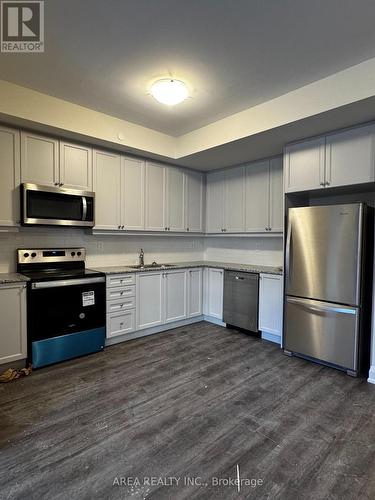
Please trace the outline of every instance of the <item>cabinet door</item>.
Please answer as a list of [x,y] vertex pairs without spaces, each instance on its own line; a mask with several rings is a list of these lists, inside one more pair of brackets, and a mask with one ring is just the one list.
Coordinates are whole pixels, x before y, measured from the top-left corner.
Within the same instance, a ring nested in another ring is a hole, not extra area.
[[164,283],[163,273],[155,272],[147,272],[137,274],[137,298],[136,302],[137,318],[137,329],[143,329],[161,325],[163,322],[163,281]]
[[144,194],[145,190],[145,163],[143,160],[126,157],[122,157],[122,170],[121,168],[122,179],[121,183],[122,187],[121,203],[122,211],[122,224],[126,230],[144,230],[145,222],[144,202],[145,198]]
[[270,159],[270,186],[269,209],[269,226],[271,232],[283,232],[283,217],[284,219],[283,210],[283,170],[282,157]]
[[207,219],[206,224],[206,229],[208,233],[219,233],[223,232],[224,226],[223,216],[224,212],[223,203],[224,205],[224,185],[225,175],[223,171],[208,173],[207,176],[207,198],[206,215]]
[[171,167],[166,167],[166,181],[167,185],[166,194],[166,208],[167,212],[166,223],[169,231],[181,232],[185,230],[185,177],[184,172],[182,169]]
[[375,127],[371,125],[337,133],[326,137],[326,185],[331,187],[357,184],[370,182],[374,182],[374,151]]
[[224,232],[240,233],[245,231],[245,167],[238,167],[236,168],[232,168],[226,171],[225,175],[224,190]]
[[150,162],[146,162],[146,196],[145,205],[146,209],[145,218],[145,229],[151,231],[164,231],[167,227],[165,218],[166,212],[166,167],[156,164]]
[[185,211],[186,215],[186,230],[190,232],[203,232],[203,189],[204,185],[203,180],[203,174],[197,172],[187,171],[185,175],[186,197],[186,207]]
[[169,323],[185,319],[187,316],[187,270],[172,270],[174,271],[169,271],[163,274],[164,278],[164,297],[165,311],[164,322]]
[[27,358],[26,322],[26,288],[24,284],[15,283],[0,286],[0,363],[8,363]]
[[246,216],[246,232],[265,232],[269,226],[269,187],[270,183],[269,178],[269,159],[251,164],[246,167],[246,193],[245,198]]
[[202,315],[203,300],[203,272],[201,268],[195,269],[189,269],[187,274],[188,276],[188,317],[193,317]]
[[324,186],[325,178],[325,137],[319,137],[301,143],[290,145],[285,148],[284,160],[285,176],[285,192],[294,192],[317,189]]
[[43,136],[27,132],[21,132],[21,181],[45,185],[56,186],[60,184],[59,173],[59,145],[58,140]]
[[206,313],[207,315],[218,319],[222,321],[223,313],[223,283],[224,273],[222,269],[209,268],[207,272],[207,302]]
[[72,143],[61,141],[60,144],[60,185],[69,188],[87,191],[92,191],[93,184],[92,181],[92,148]]
[[121,166],[120,156],[107,152],[94,150],[94,178],[95,204],[95,228],[100,229],[121,229],[121,205],[120,194]]
[[277,336],[281,338],[282,332],[283,301],[282,284],[282,276],[267,274],[260,274],[259,295],[259,330]]
[[18,187],[20,180],[20,156],[19,152],[20,142],[20,136],[19,131],[0,126],[0,167],[1,171],[0,194],[0,226],[14,226],[18,225],[20,216],[19,209],[19,191]]

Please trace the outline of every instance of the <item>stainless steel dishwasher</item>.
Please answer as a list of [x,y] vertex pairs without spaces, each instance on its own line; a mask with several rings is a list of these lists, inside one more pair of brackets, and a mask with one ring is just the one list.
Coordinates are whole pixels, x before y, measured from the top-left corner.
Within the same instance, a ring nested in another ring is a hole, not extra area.
[[256,273],[243,272],[225,271],[224,280],[224,288],[223,321],[229,325],[255,332],[258,332],[258,306],[259,284],[259,275]]

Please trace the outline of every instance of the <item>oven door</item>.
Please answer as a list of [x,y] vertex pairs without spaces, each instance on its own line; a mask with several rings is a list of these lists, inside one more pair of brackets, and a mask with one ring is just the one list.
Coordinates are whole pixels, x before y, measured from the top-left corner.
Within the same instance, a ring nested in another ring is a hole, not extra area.
[[105,326],[105,277],[100,277],[35,282],[31,283],[28,296],[28,334],[31,341],[44,339]]
[[56,188],[26,183],[22,185],[21,194],[22,218],[22,224],[27,225],[52,225],[73,226],[90,227],[94,226],[94,193],[90,192],[60,188]]
[[104,346],[106,313],[105,308],[106,293],[105,286],[105,276],[88,278],[47,281],[29,283],[27,307],[28,315],[28,356],[34,368],[38,368],[51,364],[102,350]]

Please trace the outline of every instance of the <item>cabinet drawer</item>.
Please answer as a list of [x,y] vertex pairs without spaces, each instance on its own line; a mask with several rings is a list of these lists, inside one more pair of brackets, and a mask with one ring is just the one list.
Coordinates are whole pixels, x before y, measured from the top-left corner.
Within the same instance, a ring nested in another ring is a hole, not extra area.
[[135,307],[135,297],[130,297],[125,299],[108,301],[107,304],[107,313],[118,312],[124,310],[130,309],[134,309]]
[[130,286],[118,287],[108,288],[107,291],[107,299],[108,301],[113,300],[121,300],[130,297],[134,297],[135,295],[135,285],[128,285]]
[[107,277],[107,286],[108,288],[113,287],[118,287],[126,285],[134,285],[135,283],[135,274],[123,274],[121,275],[112,275]]
[[115,337],[116,336],[121,335],[135,331],[135,311],[133,308],[132,310],[126,311],[120,313],[112,314],[107,314],[107,338]]

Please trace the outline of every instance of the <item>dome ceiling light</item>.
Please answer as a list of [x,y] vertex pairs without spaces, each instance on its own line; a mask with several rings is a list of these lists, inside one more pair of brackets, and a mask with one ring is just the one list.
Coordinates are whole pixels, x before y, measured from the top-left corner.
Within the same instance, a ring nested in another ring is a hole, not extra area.
[[150,91],[151,95],[159,102],[166,105],[171,106],[178,104],[188,98],[189,94],[186,84],[182,81],[170,78],[165,78],[156,81],[152,85]]

